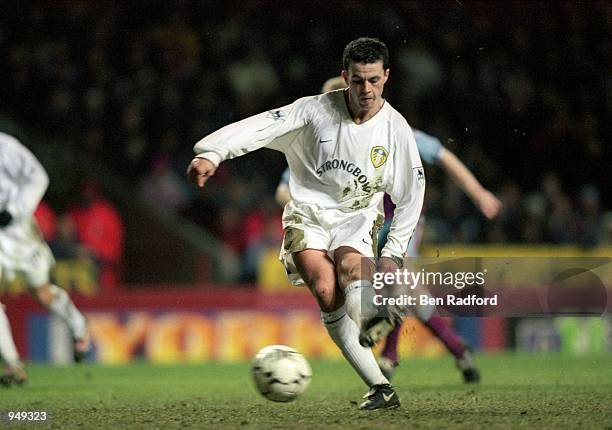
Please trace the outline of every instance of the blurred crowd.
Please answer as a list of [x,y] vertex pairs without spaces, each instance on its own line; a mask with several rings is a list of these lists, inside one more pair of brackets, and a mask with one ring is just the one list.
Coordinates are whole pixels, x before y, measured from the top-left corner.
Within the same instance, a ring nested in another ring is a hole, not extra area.
[[389,44],[392,70],[386,97],[416,127],[436,136],[471,168],[486,187],[495,191],[505,204],[499,219],[487,223],[456,187],[435,168],[427,169],[428,240],[435,242],[551,243],[590,246],[612,242],[612,221],[606,212],[611,206],[609,171],[612,106],[612,46],[611,37],[612,8],[608,2],[368,2],[364,1],[300,2],[279,7],[273,2],[240,2],[194,1],[146,3],[128,2],[7,2],[0,6],[1,115],[72,143],[66,149],[104,166],[137,186],[143,199],[160,210],[183,215],[210,229],[245,258],[246,279],[262,246],[280,243],[280,210],[273,201],[273,191],[286,164],[282,155],[266,149],[222,165],[203,193],[186,183],[184,175],[193,144],[208,133],[228,123],[317,92],[327,78],[340,74],[342,47],[357,35],[375,36]]
[[45,200],[41,201],[34,214],[43,236],[53,252],[56,260],[65,260],[84,263],[83,266],[92,269],[91,277],[96,281],[98,289],[108,290],[118,287],[122,281],[122,262],[124,247],[124,224],[121,214],[111,202],[105,198],[98,184],[91,180],[85,180],[81,185],[79,199],[66,207],[65,211],[58,212]]

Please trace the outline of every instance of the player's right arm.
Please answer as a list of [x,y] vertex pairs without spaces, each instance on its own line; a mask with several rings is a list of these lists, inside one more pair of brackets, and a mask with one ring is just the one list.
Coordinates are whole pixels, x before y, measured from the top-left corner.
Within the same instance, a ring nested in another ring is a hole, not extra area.
[[483,187],[471,171],[456,157],[454,153],[443,146],[439,139],[424,132],[419,130],[414,130],[414,134],[421,159],[427,163],[439,165],[453,181],[474,203],[485,216],[489,219],[494,218],[498,213],[501,207],[501,202],[489,191]]
[[485,189],[468,168],[456,157],[454,153],[443,147],[439,157],[438,163],[457,185],[466,193],[487,219],[492,219],[497,215],[502,205],[499,199],[492,194],[489,190]]
[[190,180],[202,187],[208,178],[214,174],[215,170],[222,161],[240,156],[267,146],[279,150],[285,150],[277,143],[274,147],[270,144],[277,138],[306,125],[310,120],[310,102],[315,98],[307,97],[297,100],[292,104],[255,115],[224,127],[205,137],[194,145],[195,158],[189,165],[187,173]]

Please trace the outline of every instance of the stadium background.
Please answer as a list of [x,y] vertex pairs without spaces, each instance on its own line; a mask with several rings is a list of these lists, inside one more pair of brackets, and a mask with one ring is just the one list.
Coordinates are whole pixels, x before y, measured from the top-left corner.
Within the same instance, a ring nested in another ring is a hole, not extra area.
[[[105,363],[123,363],[142,356],[154,362],[239,361],[249,357],[261,346],[272,343],[290,343],[310,357],[340,357],[319,322],[315,304],[305,291],[288,289],[275,256],[280,240],[280,210],[273,201],[274,189],[285,165],[282,155],[266,149],[224,164],[202,193],[185,183],[184,174],[194,142],[224,124],[317,92],[324,81],[340,72],[342,47],[361,34],[379,37],[390,46],[392,67],[386,98],[415,126],[441,138],[502,200],[505,208],[498,220],[488,223],[438,169],[427,169],[427,226],[423,251],[432,255],[612,256],[612,197],[609,177],[612,99],[610,23],[612,11],[609,3],[539,2],[303,2],[280,7],[272,2],[186,2],[159,4],[135,2],[6,2],[0,4],[0,130],[17,135],[40,159],[52,179],[39,220],[60,261],[54,275],[74,293],[76,303],[90,316],[95,343],[95,359]],[[609,318],[464,318],[454,321],[461,333],[483,351],[519,350],[595,354],[612,352],[612,325]],[[28,360],[59,363],[69,360],[69,338],[61,325],[40,311],[18,282],[2,286],[2,301],[6,303],[20,351]],[[409,322],[400,345],[403,356],[441,354],[442,347]],[[78,209],[90,208],[92,199],[117,219],[91,226],[89,234],[78,225]]]

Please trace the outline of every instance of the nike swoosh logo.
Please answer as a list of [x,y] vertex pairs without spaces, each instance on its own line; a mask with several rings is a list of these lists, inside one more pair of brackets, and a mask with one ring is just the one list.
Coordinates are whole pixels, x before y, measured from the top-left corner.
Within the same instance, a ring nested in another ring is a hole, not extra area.
[[387,402],[395,395],[395,392],[393,392],[389,395],[387,395],[383,393],[383,397],[386,403]]
[[325,140],[319,139],[319,143],[325,143],[330,142],[333,140],[331,139]]
[[369,243],[364,239],[362,238],[363,243],[365,243],[367,245],[371,245],[371,243]]

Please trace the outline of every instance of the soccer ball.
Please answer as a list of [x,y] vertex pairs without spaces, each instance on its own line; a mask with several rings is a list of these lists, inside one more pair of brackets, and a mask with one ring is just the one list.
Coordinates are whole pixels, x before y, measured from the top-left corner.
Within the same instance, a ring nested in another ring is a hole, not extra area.
[[312,372],[309,364],[303,355],[294,349],[284,345],[270,345],[260,350],[253,359],[252,368],[252,374],[257,390],[265,397],[270,400],[278,402],[288,402],[293,400],[304,393],[310,383]]

